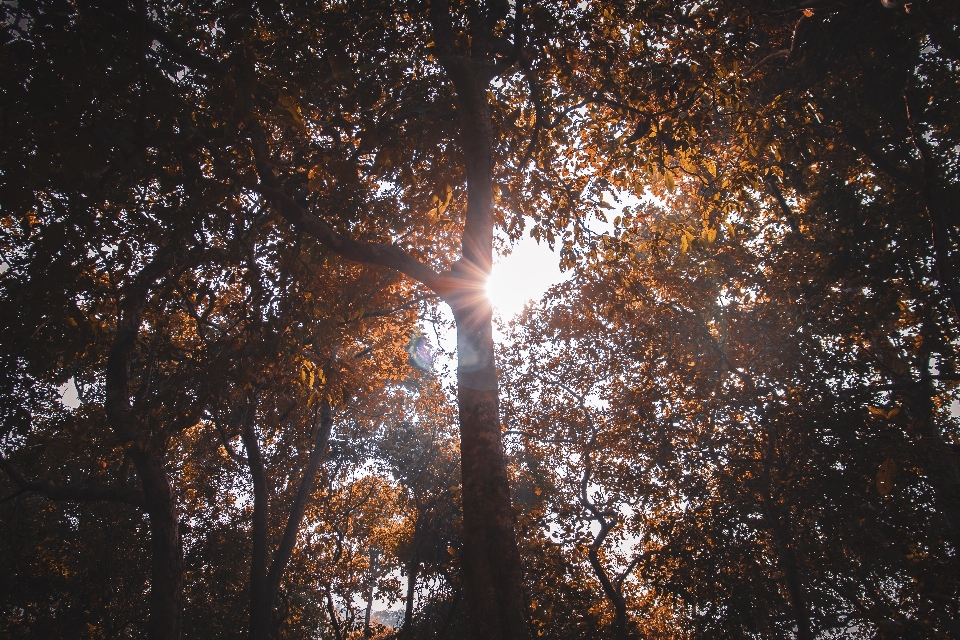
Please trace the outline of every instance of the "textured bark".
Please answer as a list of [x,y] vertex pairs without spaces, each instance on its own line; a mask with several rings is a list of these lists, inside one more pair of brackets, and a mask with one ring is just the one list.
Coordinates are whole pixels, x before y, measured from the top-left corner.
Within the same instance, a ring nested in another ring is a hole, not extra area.
[[461,285],[453,293],[445,296],[452,309],[457,323],[458,365],[458,397],[460,424],[464,537],[463,563],[464,587],[473,637],[477,640],[511,640],[528,637],[522,594],[522,574],[499,419],[498,384],[492,335],[492,310],[483,290],[492,265],[493,213],[492,156],[493,142],[491,115],[486,93],[489,80],[483,67],[462,60],[446,65],[457,91],[461,134],[468,188],[467,212],[462,245],[462,258],[452,273]]
[[521,571],[514,522],[500,436],[497,391],[475,389],[465,385],[462,373],[458,396],[460,410],[464,548],[462,556],[464,585],[473,635],[475,639],[526,638],[526,632],[521,585]]

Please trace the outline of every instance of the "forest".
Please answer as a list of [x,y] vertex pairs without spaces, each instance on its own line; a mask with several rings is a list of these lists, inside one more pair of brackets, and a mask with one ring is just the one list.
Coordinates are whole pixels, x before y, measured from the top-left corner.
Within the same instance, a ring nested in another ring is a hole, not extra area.
[[[960,2],[949,0],[0,0],[0,606],[0,636],[12,639],[495,640],[960,639]],[[510,317],[495,311],[485,288],[495,264],[523,242],[549,247],[564,279]]]

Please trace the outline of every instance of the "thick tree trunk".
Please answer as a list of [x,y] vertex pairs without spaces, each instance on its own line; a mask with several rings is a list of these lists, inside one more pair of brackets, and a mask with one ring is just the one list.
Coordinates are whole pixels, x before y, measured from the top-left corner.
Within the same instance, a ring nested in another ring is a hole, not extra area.
[[489,312],[474,307],[458,313],[458,348],[459,352],[458,395],[460,418],[464,547],[462,558],[464,590],[475,640],[526,638],[526,627],[522,594],[522,575],[500,429],[498,395],[493,357],[492,327]]

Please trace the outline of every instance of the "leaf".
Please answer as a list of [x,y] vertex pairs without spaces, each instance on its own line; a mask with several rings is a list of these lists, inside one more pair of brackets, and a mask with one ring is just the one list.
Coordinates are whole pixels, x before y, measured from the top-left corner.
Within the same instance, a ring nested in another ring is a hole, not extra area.
[[896,461],[892,458],[887,458],[880,466],[876,476],[876,483],[877,489],[881,496],[888,496],[893,490],[893,483],[898,471]]
[[891,419],[895,416],[900,412],[900,407],[895,407],[888,411],[883,410],[885,409],[869,406],[868,410],[872,416],[888,419]]
[[279,94],[279,101],[284,108],[293,118],[300,127],[301,129],[305,129],[305,122],[301,114],[301,110],[299,104],[282,89]]
[[664,176],[665,183],[669,191],[673,192],[675,188],[675,182],[671,172],[669,171],[665,171]]

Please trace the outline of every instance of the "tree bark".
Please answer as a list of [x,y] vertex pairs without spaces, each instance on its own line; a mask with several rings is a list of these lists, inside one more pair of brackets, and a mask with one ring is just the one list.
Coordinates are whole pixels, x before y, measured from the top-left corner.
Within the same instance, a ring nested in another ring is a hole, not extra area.
[[764,466],[764,477],[766,481],[762,500],[764,521],[773,539],[777,552],[777,560],[784,577],[792,612],[797,628],[797,640],[813,640],[813,634],[801,577],[799,564],[791,540],[789,521],[785,523],[775,498],[771,496],[773,477],[771,469],[776,452],[776,433],[768,428],[766,436],[766,450],[763,462]]
[[814,636],[812,632],[806,600],[802,585],[799,567],[793,547],[790,543],[788,530],[778,516],[767,514],[767,521],[778,549],[778,563],[784,574],[794,620],[797,626],[797,640],[812,640]]
[[476,640],[513,640],[527,637],[524,603],[522,596],[522,574],[515,522],[506,470],[499,415],[498,383],[492,334],[492,310],[485,293],[485,285],[491,269],[494,216],[492,169],[493,134],[491,113],[486,93],[489,82],[488,72],[481,64],[461,57],[449,60],[445,66],[456,88],[460,126],[460,137],[467,180],[468,198],[461,259],[451,272],[459,286],[444,297],[451,306],[457,326],[458,372],[458,399],[460,423],[464,546],[462,557],[465,594],[473,635]]
[[408,563],[407,570],[407,584],[404,619],[401,630],[400,636],[404,638],[410,637],[412,630],[414,603],[416,591],[416,587],[419,571],[419,556],[418,552],[419,536],[419,521],[415,525],[413,539],[411,545],[411,556]]
[[149,516],[152,548],[150,606],[148,633],[149,640],[178,640],[181,636],[183,600],[183,556],[178,514],[171,484],[161,456],[152,451],[134,447],[130,451],[144,492],[146,509]]
[[378,547],[372,546],[369,553],[370,575],[368,587],[367,600],[364,621],[364,638],[370,638],[372,634],[371,623],[372,610],[379,567],[379,557],[380,553]]
[[249,634],[251,638],[264,638],[268,636],[272,610],[272,600],[268,603],[265,595],[267,571],[269,531],[269,492],[264,464],[254,426],[255,411],[252,400],[242,426],[241,434],[253,483],[254,504],[252,528],[253,545],[251,558],[250,579],[250,607]]
[[317,472],[324,458],[332,428],[332,410],[324,398],[320,410],[320,419],[314,434],[313,447],[288,516],[283,535],[267,572],[268,536],[268,496],[265,473],[258,442],[251,420],[244,427],[243,436],[254,483],[254,545],[251,572],[250,632],[251,640],[267,640],[272,630],[274,621],[274,608],[282,577],[293,551],[308,501],[314,489]]
[[622,593],[614,586],[600,560],[599,551],[606,537],[614,527],[616,521],[602,520],[600,530],[591,545],[588,552],[589,561],[602,587],[604,594],[614,607],[615,613],[615,640],[624,640],[628,638],[627,626],[626,603]]
[[129,358],[136,344],[150,291],[154,284],[174,267],[179,241],[173,236],[124,290],[120,305],[120,315],[116,332],[107,360],[105,376],[105,410],[108,422],[117,437],[130,446],[129,452],[142,487],[145,507],[150,519],[152,554],[148,635],[149,640],[179,640],[182,632],[183,563],[179,521],[173,491],[164,463],[164,445],[161,438],[151,436],[130,403]]

